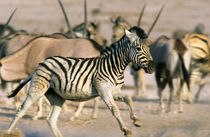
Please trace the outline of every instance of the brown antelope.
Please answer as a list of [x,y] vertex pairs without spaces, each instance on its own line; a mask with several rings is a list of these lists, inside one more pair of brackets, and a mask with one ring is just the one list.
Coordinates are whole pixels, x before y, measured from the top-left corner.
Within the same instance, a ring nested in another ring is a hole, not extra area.
[[[23,79],[32,73],[38,63],[42,61],[47,57],[58,55],[77,57],[94,57],[100,55],[101,47],[101,46],[94,41],[93,40],[79,39],[67,39],[66,35],[64,35],[60,33],[54,33],[54,34],[46,36],[40,36],[36,37],[29,41],[25,38],[28,37],[32,38],[28,35],[25,36],[19,35],[7,42],[11,43],[15,43],[12,41],[15,41],[23,36],[22,41],[23,39],[26,44],[20,44],[21,49],[11,55],[1,59],[0,61],[1,63],[1,79],[5,81],[15,81]],[[33,118],[36,119],[41,116],[41,106],[39,106],[39,110],[38,115]],[[11,69],[7,69],[11,67],[12,66],[16,66],[16,68]],[[90,35],[92,35],[93,34],[89,31]],[[82,45],[87,45],[85,46],[80,46]],[[96,36],[94,33],[93,35]],[[66,15],[66,13],[63,14]],[[14,44],[13,47],[15,47]],[[89,25],[88,28],[89,30]],[[41,53],[40,51],[41,48]]]

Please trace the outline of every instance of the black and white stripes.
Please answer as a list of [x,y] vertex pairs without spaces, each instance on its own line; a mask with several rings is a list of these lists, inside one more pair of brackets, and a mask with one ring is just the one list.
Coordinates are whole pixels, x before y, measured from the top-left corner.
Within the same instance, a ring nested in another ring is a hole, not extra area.
[[196,94],[195,99],[195,101],[197,101],[202,88],[204,87],[205,83],[205,79],[208,74],[210,71],[210,44],[208,36],[207,36],[203,34],[194,33],[190,33],[185,36],[184,40],[189,47],[190,47],[191,55],[190,75],[190,90],[188,98],[188,100],[191,104],[192,103],[192,99],[191,95],[193,88],[194,85],[197,78],[201,78],[199,83],[199,87]]
[[[66,58],[58,56],[48,58],[46,61],[40,64],[36,72],[40,77],[51,83],[51,84],[56,91],[60,91],[64,93],[69,94],[72,92],[86,92],[84,89],[85,86],[91,86],[92,82],[92,79],[96,77],[101,80],[109,83],[116,86],[124,83],[124,76],[123,74],[124,70],[129,63],[132,62],[145,69],[146,72],[150,72],[152,70],[151,66],[153,65],[149,64],[152,59],[149,52],[148,48],[145,44],[141,37],[146,38],[146,36],[140,28],[134,27],[131,31],[130,35],[133,35],[131,39],[126,35],[120,40],[112,45],[104,51],[100,57],[94,58]],[[136,39],[132,41],[132,40],[135,35]],[[142,36],[139,38],[137,37]],[[40,74],[43,73],[43,75]]]
[[[151,73],[153,72],[153,63],[151,55],[149,53],[149,49],[142,40],[147,38],[143,30],[137,27],[134,27],[129,30],[125,30],[125,35],[117,42],[113,44],[103,52],[101,56],[94,58],[66,58],[58,56],[51,57],[46,59],[43,63],[40,63],[33,75],[24,81],[23,82],[25,84],[19,84],[21,85],[16,88],[19,89],[30,80],[31,80],[31,84],[29,89],[28,96],[8,129],[8,133],[10,132],[19,118],[23,116],[26,110],[38,99],[45,95],[50,102],[52,107],[50,115],[48,119],[49,124],[55,136],[62,136],[60,132],[56,126],[56,122],[60,112],[62,106],[65,100],[78,101],[85,101],[98,96],[101,96],[102,100],[106,103],[108,107],[120,125],[121,129],[125,135],[132,134],[125,126],[121,118],[118,108],[114,102],[114,100],[124,101],[129,107],[131,119],[134,121],[134,125],[139,126],[141,125],[141,121],[137,117],[134,111],[133,102],[129,96],[120,94],[120,89],[124,81],[124,75],[123,73],[126,67],[130,62],[136,64],[137,67],[142,67],[146,72]],[[9,97],[15,96],[18,92],[18,90],[14,90],[14,91]]]

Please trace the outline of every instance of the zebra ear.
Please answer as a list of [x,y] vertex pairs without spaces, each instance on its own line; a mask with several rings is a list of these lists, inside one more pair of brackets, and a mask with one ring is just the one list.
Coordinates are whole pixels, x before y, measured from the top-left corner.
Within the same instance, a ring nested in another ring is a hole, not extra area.
[[125,29],[124,28],[124,32],[126,36],[130,39],[131,39],[133,35],[129,30]]

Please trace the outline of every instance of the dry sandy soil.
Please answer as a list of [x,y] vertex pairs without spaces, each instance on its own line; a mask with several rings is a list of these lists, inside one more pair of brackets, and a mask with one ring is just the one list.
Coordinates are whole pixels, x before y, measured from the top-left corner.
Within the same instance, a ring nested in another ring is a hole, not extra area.
[[[173,31],[179,28],[187,30],[191,30],[199,23],[203,23],[210,34],[210,14],[209,10],[210,4],[210,0],[193,0],[189,1],[177,0],[129,0],[88,0],[88,20],[92,21],[96,20],[101,23],[101,32],[109,41],[112,33],[110,17],[119,15],[124,17],[133,25],[135,25],[137,21],[138,15],[144,3],[147,3],[147,5],[144,16],[142,20],[142,28],[148,30],[155,16],[162,5],[165,4],[165,8],[161,16],[150,37],[151,39],[155,39],[159,36],[163,34],[170,36]],[[209,107],[210,103],[210,93],[209,88],[210,78],[207,79],[207,83],[201,94],[199,102],[192,105],[185,103],[184,106],[184,112],[180,114],[176,112],[178,105],[176,101],[172,102],[172,113],[162,113],[158,112],[158,101],[157,90],[153,74],[151,75],[146,75],[147,93],[146,97],[134,99],[134,105],[138,116],[143,122],[143,127],[134,127],[131,120],[129,118],[129,112],[127,106],[122,103],[117,103],[121,111],[121,114],[128,128],[130,128],[133,132],[133,137],[210,137],[210,111]],[[40,32],[49,33],[57,32],[63,27],[66,31],[66,27],[62,13],[56,0],[0,0],[0,22],[5,22],[13,9],[17,7],[18,9],[11,23],[12,26],[17,29],[24,29],[30,32],[36,31]],[[97,120],[89,120],[92,108],[92,101],[89,101],[80,118],[71,123],[68,119],[72,116],[76,108],[77,104],[68,102],[68,106],[69,110],[66,112],[62,112],[58,121],[58,126],[62,133],[66,137],[122,137],[123,135],[116,121],[102,101],[100,103],[99,114]],[[16,130],[24,130],[24,137],[49,137],[54,136],[47,124],[46,119],[48,112],[46,109],[44,112],[44,117],[41,119],[33,122],[31,117],[35,114],[37,108],[33,107],[28,111],[27,115],[18,122],[16,126]],[[6,130],[14,115],[15,111],[12,104],[12,100],[9,100],[5,97],[7,93],[0,92],[0,131]],[[66,9],[72,26],[75,26],[83,21],[83,0],[63,0]],[[127,68],[125,72],[125,86],[122,92],[132,95],[133,93],[133,80],[130,74],[129,68]]]

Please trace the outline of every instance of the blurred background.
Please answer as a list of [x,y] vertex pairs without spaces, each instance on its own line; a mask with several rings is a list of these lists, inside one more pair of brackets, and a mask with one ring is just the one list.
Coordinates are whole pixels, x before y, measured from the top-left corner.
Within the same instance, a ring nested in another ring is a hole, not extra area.
[[[100,23],[100,33],[107,39],[109,44],[111,43],[112,29],[113,25],[109,19],[121,16],[127,20],[132,26],[137,24],[138,17],[144,4],[147,4],[141,23],[141,27],[147,32],[154,20],[162,5],[166,5],[158,21],[150,35],[150,40],[155,40],[161,35],[166,35],[170,37],[175,30],[180,29],[187,31],[192,31],[196,25],[201,23],[205,26],[207,34],[210,34],[210,0],[87,0],[88,21],[96,21]],[[202,92],[198,103],[192,105],[185,103],[184,108],[184,113],[178,114],[174,111],[170,114],[166,113],[163,114],[157,113],[159,102],[157,94],[157,88],[153,74],[151,75],[145,74],[146,80],[147,93],[145,98],[138,98],[134,100],[134,103],[137,114],[143,122],[143,127],[139,128],[134,127],[129,117],[128,107],[124,104],[118,104],[121,110],[122,116],[127,126],[132,130],[135,137],[210,137],[210,129],[209,100],[210,94],[209,89],[210,77],[207,78],[207,83]],[[0,23],[5,23],[14,9],[18,8],[10,24],[15,30],[23,29],[30,33],[47,34],[58,32],[67,32],[67,26],[63,14],[57,0],[0,0]],[[77,105],[69,106],[70,109],[66,112],[62,112],[59,118],[58,126],[61,130],[64,136],[69,137],[112,137],[122,137],[123,135],[119,129],[116,121],[102,101],[100,104],[99,116],[94,122],[89,120],[92,109],[93,101],[90,101],[84,111],[80,119],[75,122],[69,122],[69,117],[73,115]],[[45,120],[48,112],[45,108],[44,116],[41,120],[33,121],[29,115],[33,115],[37,109],[32,110],[18,123],[17,127],[24,130],[25,137],[48,137],[53,135]],[[84,0],[61,0],[64,6],[68,16],[70,23],[72,27],[84,22]],[[0,129],[6,130],[8,125],[15,113],[11,100],[9,100],[4,96],[0,96]],[[128,67],[125,72],[125,88],[124,92],[131,95],[134,93],[134,85],[133,78],[130,73],[130,68]],[[173,110],[177,109],[178,103],[173,103]],[[168,87],[165,92],[168,94]],[[165,98],[168,99],[167,95]]]
[[[112,31],[112,25],[110,22],[111,17],[121,16],[125,18],[132,26],[137,24],[138,17],[144,3],[147,4],[142,20],[141,26],[146,32],[150,26],[162,5],[166,5],[156,25],[151,34],[150,38],[155,39],[159,36],[163,34],[170,36],[174,30],[178,29],[182,29],[190,31],[199,23],[203,23],[206,28],[208,33],[210,33],[210,11],[209,13],[210,0],[192,0],[188,1],[180,0],[123,0],[87,0],[88,21],[99,21],[102,35],[109,41],[111,37]],[[63,14],[57,1],[58,0],[0,0],[0,23],[5,23],[12,11],[16,8],[18,9],[15,15],[10,24],[16,29],[24,29],[30,32],[53,33],[58,32],[62,29],[67,30]],[[83,22],[84,20],[84,4],[83,0],[62,0],[72,26],[73,27]]]

